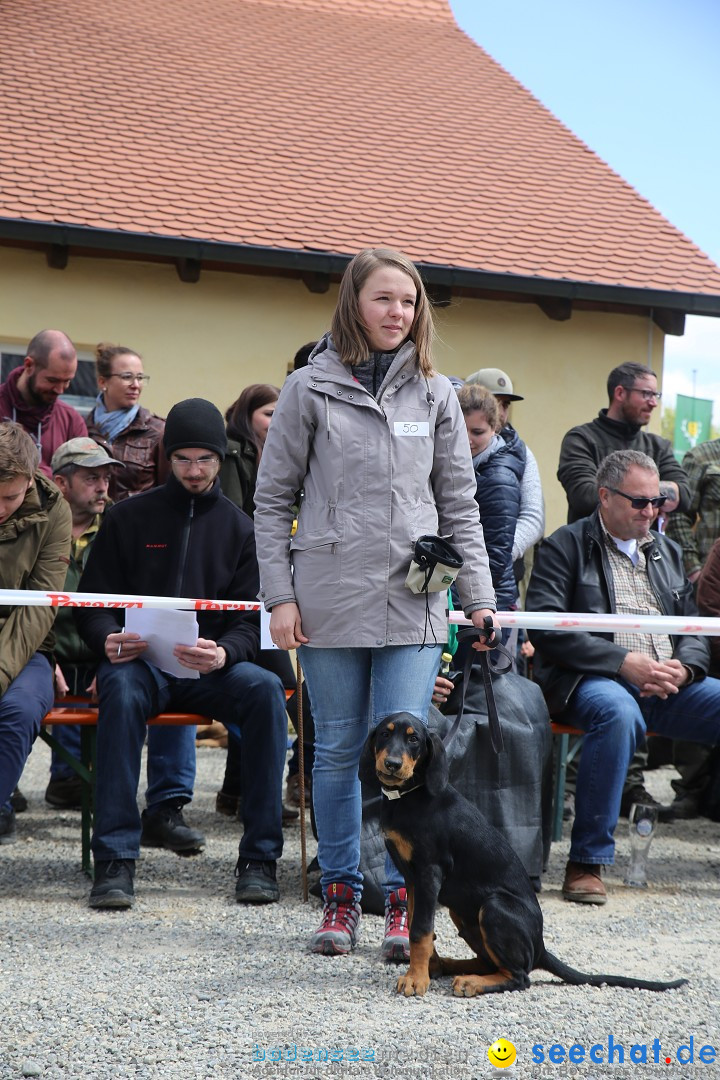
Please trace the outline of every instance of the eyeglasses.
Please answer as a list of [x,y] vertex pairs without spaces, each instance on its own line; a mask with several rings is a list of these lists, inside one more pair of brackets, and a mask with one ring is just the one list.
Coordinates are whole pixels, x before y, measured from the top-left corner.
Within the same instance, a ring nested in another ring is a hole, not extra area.
[[630,392],[635,392],[641,395],[645,401],[649,401],[654,400],[660,402],[662,395],[659,391],[640,388],[634,386],[624,388]]
[[652,498],[637,497],[633,497],[617,489],[611,487],[607,489],[615,494],[619,495],[626,499],[630,502],[633,509],[642,510],[651,505],[657,509],[661,508],[667,500],[668,496],[664,495]]
[[187,470],[193,466],[197,466],[204,470],[208,470],[218,463],[219,459],[217,455],[208,455],[202,456],[196,459],[190,459],[182,455],[174,454],[170,460],[177,465],[180,470]]
[[129,385],[136,382],[142,385],[150,381],[150,376],[145,374],[136,374],[128,372],[123,373],[113,373],[108,377],[115,377],[120,379],[127,385]]

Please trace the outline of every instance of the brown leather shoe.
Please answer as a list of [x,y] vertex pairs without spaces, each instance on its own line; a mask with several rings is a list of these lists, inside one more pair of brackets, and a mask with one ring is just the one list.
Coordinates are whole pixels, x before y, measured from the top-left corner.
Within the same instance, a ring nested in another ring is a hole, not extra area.
[[602,865],[584,864],[568,861],[562,889],[563,899],[570,901],[580,903],[605,904],[607,900],[607,894],[601,879]]
[[[286,788],[285,801],[289,806],[300,807],[299,777],[299,772],[288,776],[286,783]],[[305,775],[305,805],[309,807],[312,780],[311,776]]]

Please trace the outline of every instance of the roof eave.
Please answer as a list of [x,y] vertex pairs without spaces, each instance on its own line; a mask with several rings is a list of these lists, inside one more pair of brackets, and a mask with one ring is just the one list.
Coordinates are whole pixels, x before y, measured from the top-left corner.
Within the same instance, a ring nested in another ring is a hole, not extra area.
[[[73,249],[192,262],[198,264],[235,264],[243,267],[339,277],[352,256],[324,251],[248,245],[45,222],[0,218],[0,241],[69,250]],[[587,302],[632,308],[663,309],[686,314],[720,317],[720,295],[635,287],[504,273],[438,264],[418,262],[423,278],[429,285],[487,293],[515,294],[529,298],[544,297],[558,300]]]

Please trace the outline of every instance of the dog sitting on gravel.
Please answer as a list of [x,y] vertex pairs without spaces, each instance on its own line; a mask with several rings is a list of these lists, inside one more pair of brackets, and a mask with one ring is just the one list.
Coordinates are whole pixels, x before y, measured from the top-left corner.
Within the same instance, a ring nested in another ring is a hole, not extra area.
[[[410,962],[408,973],[398,978],[397,991],[407,996],[426,994],[431,977],[454,975],[453,994],[464,997],[529,988],[529,972],[539,968],[572,985],[612,986],[659,991],[677,988],[688,981],[681,979],[671,982],[648,981],[621,976],[583,973],[570,968],[546,949],[543,940],[543,917],[533,886],[520,860],[502,835],[450,783],[446,754],[441,740],[409,713],[395,713],[384,720],[369,734],[360,763],[360,778],[365,782],[379,781],[384,795],[381,822],[388,851],[405,878],[408,891]],[[463,960],[441,958],[434,949],[434,921],[437,904],[446,906],[460,935],[476,955]]]

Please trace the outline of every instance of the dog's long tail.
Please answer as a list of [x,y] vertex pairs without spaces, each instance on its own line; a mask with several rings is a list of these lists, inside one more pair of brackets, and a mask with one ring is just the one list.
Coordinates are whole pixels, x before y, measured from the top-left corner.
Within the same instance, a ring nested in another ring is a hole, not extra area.
[[537,963],[537,967],[547,971],[569,984],[576,985],[582,985],[620,987],[653,991],[663,991],[671,989],[675,989],[687,984],[688,980],[680,979],[669,982],[646,980],[617,975],[583,973],[568,966],[548,950],[544,950],[543,956]]

